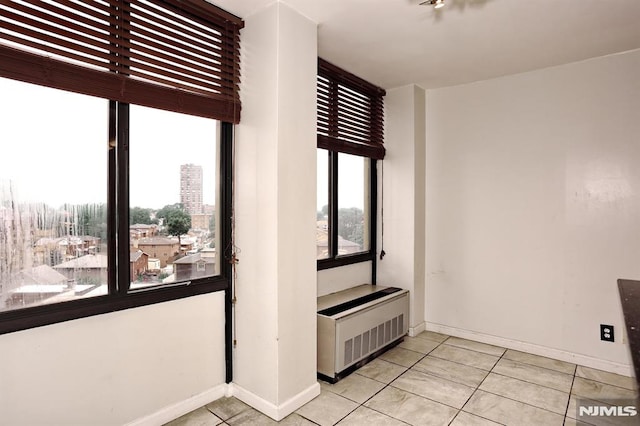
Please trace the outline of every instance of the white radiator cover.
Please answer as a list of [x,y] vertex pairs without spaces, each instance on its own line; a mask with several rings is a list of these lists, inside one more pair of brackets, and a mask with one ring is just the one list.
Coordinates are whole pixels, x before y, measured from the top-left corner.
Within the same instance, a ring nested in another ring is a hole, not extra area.
[[[364,362],[374,354],[392,345],[404,337],[408,331],[409,307],[409,291],[401,289],[364,284],[353,288],[318,298],[318,314],[317,318],[318,338],[318,373],[333,380],[339,378],[341,373],[360,362]],[[376,298],[367,302],[366,298]],[[327,314],[326,310],[334,310]],[[344,305],[353,301],[351,305]]]

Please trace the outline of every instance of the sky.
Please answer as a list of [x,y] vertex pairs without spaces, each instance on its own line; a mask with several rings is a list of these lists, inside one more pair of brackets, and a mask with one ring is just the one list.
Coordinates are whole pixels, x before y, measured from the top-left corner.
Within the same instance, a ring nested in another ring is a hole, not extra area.
[[[106,203],[107,189],[108,101],[101,99],[0,78],[0,94],[12,102],[0,102],[1,138],[3,149],[0,158],[0,197],[5,198],[10,185],[17,200],[24,202],[44,202],[56,208],[62,204]],[[132,106],[130,140],[130,206],[159,208],[179,201],[180,164],[194,163],[203,167],[204,204],[215,204],[215,184],[217,122],[213,120],[136,106]]]
[[[365,199],[364,194],[365,176],[369,171],[364,167],[367,160],[362,157],[345,154],[339,154],[338,161],[338,173],[339,177],[338,200],[339,208],[346,207],[357,207],[364,210]],[[323,149],[319,149],[317,155],[317,210],[321,211],[322,207],[328,204],[328,156],[327,151]]]
[[[0,199],[6,199],[10,181],[14,197],[21,202],[43,202],[57,208],[62,204],[106,203],[107,189],[108,101],[102,99],[0,78],[0,94],[12,102],[0,102],[1,138],[3,153],[0,157]],[[130,207],[160,208],[166,205],[179,202],[180,165],[190,163],[203,166],[203,203],[215,205],[216,187],[216,150],[217,124],[214,120],[132,105],[130,111]],[[364,208],[364,158],[340,153],[339,172],[340,177],[339,206]],[[327,178],[327,155],[325,150],[318,150],[318,187],[317,210],[328,203]]]

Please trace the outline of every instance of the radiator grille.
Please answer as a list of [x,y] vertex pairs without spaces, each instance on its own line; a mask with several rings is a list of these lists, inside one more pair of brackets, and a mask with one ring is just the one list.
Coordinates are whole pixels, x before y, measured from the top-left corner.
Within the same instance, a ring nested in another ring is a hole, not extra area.
[[344,349],[344,365],[346,366],[363,358],[381,348],[403,334],[404,328],[404,315],[402,314],[384,322],[375,327],[349,339],[345,340]]

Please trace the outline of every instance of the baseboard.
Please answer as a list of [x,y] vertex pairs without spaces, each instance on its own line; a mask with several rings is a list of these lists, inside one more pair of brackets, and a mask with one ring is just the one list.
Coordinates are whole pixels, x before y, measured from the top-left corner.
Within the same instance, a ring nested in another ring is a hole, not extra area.
[[320,386],[317,382],[278,406],[258,396],[234,383],[230,384],[231,394],[235,397],[268,416],[277,421],[281,420],[320,394]]
[[154,413],[126,424],[126,426],[155,426],[164,424],[192,411],[227,395],[229,385],[223,383],[201,393],[184,400],[161,409]]
[[577,354],[566,351],[514,340],[463,329],[427,322],[426,325],[426,330],[485,343],[493,345],[555,359],[597,369],[622,375],[632,377],[632,369],[630,365],[599,359],[580,354]]
[[426,324],[427,323],[423,322],[414,327],[409,327],[408,334],[410,337],[414,337],[426,330]]

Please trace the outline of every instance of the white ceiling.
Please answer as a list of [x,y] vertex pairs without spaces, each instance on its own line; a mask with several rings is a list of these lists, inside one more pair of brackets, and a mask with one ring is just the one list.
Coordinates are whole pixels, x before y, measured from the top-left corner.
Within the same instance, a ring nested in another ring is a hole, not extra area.
[[[320,57],[386,89],[415,83],[427,89],[454,85],[563,64],[614,53],[640,48],[640,0],[445,0],[446,6],[436,11],[432,6],[417,5],[423,0],[277,0],[288,5],[318,24],[318,49]],[[276,0],[210,0],[220,7],[241,17],[246,17]]]

